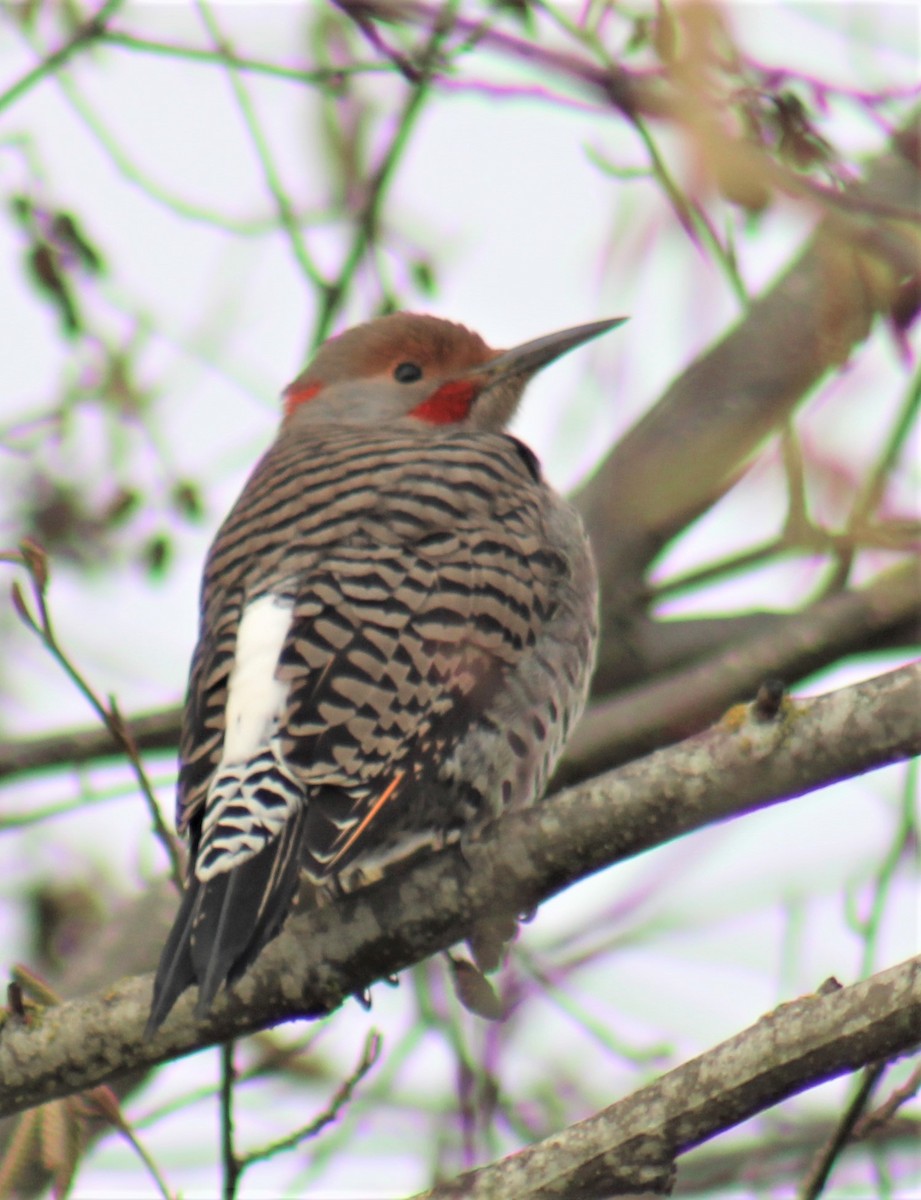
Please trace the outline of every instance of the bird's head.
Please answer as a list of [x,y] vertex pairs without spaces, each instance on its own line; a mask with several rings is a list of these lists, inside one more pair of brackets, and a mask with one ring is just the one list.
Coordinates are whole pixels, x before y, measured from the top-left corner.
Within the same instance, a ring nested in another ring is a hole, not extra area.
[[484,430],[501,430],[508,424],[518,405],[525,386],[537,371],[567,351],[621,324],[624,318],[601,321],[560,331],[507,350],[492,349],[479,335],[458,324],[428,315],[395,313],[353,328],[325,341],[306,370],[284,391],[287,423],[311,426],[332,423],[381,425],[404,417],[430,427],[463,426]]

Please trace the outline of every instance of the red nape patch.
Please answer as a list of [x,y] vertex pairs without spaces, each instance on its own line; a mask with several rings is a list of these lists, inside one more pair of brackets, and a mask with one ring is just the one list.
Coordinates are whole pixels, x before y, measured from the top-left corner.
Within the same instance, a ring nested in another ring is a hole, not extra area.
[[285,415],[289,416],[298,406],[311,400],[321,391],[322,385],[317,383],[298,387],[293,385],[284,392],[284,407]]
[[467,417],[478,390],[476,380],[456,380],[445,383],[414,409],[410,411],[409,415],[433,424],[446,424],[460,422]]

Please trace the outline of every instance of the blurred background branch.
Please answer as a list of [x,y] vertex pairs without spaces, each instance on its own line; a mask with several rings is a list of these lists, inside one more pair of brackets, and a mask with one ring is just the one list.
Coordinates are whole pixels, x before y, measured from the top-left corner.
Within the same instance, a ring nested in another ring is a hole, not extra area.
[[[0,277],[5,327],[5,400],[0,422],[0,573],[23,585],[23,543],[48,555],[54,647],[26,631],[12,604],[0,607],[0,929],[5,946],[64,999],[151,969],[175,905],[165,838],[199,567],[209,536],[274,425],[278,393],[319,340],[343,326],[395,308],[433,309],[507,343],[610,312],[632,315],[616,344],[558,369],[523,412],[519,429],[555,483],[573,490],[592,537],[602,577],[603,639],[590,707],[553,785],[575,784],[704,729],[739,701],[835,689],[906,663],[919,639],[918,490],[919,126],[916,29],[893,8],[566,3],[531,0],[343,0],[272,9],[200,4],[170,11],[127,1],[24,3],[4,9],[0,77]],[[848,984],[905,957],[914,933],[918,773],[902,768],[710,831],[572,887],[544,906],[489,983],[506,1020],[485,1024],[466,1011],[454,988],[458,968],[432,958],[405,972],[398,992],[375,988],[376,1063],[365,1075],[366,1016],[352,1005],[325,1022],[241,1040],[232,1059],[233,1159],[253,1168],[225,1175],[225,1193],[359,1189],[392,1177],[405,1194],[502,1158],[639,1088],[835,972]],[[0,1188],[25,1196],[118,1178],[126,1190],[216,1190],[218,1072],[197,1059],[151,1077],[146,1066],[113,1083],[111,1097],[44,1109],[0,1126]],[[916,1072],[896,1063],[857,1115],[858,1081],[782,1107],[680,1160],[676,1195],[851,1185],[894,1197],[910,1177]],[[429,1149],[394,1160],[391,1147],[420,1139]],[[113,1127],[143,1148],[114,1149]],[[61,654],[84,687],[60,678]]]

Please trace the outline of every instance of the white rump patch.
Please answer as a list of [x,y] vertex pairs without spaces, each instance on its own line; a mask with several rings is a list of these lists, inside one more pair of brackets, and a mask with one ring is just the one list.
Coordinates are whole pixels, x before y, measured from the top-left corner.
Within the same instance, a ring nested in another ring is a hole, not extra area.
[[237,635],[234,663],[229,679],[223,751],[217,774],[226,766],[247,762],[267,747],[274,733],[286,699],[287,687],[275,675],[284,641],[291,623],[293,600],[267,594],[247,604],[243,610]]

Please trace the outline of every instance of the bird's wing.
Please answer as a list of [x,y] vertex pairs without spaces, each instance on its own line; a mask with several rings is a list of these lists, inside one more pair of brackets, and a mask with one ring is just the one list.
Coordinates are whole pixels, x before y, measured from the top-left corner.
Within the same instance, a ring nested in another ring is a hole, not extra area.
[[[235,621],[213,624],[194,661],[184,735],[180,795],[181,824],[192,832],[194,849],[204,822],[203,854],[212,853],[212,868],[218,867],[215,845],[229,855],[223,870],[258,849],[240,799],[270,840],[297,805],[308,798],[304,840],[305,864],[317,878],[345,865],[388,821],[404,791],[424,774],[432,785],[439,764],[468,727],[472,712],[483,710],[507,669],[533,641],[550,608],[554,563],[536,550],[527,558],[489,530],[436,530],[410,544],[354,543],[331,548],[309,573],[289,584],[280,609],[286,625],[275,669],[279,703],[270,738],[245,765],[219,769],[227,738],[225,719],[233,659]],[[238,830],[218,832],[217,803],[226,795]]]
[[535,568],[522,560],[512,562],[506,548],[473,532],[444,530],[408,546],[342,547],[310,597],[297,603],[279,674],[290,683],[281,744],[285,764],[311,796],[305,829],[305,853],[317,876],[341,868],[364,848],[382,845],[385,827],[399,827],[401,799],[421,782],[437,805],[438,769],[467,730],[474,712],[482,712],[500,684],[503,674],[534,639],[539,622],[534,587],[502,581],[503,570],[527,583]]

